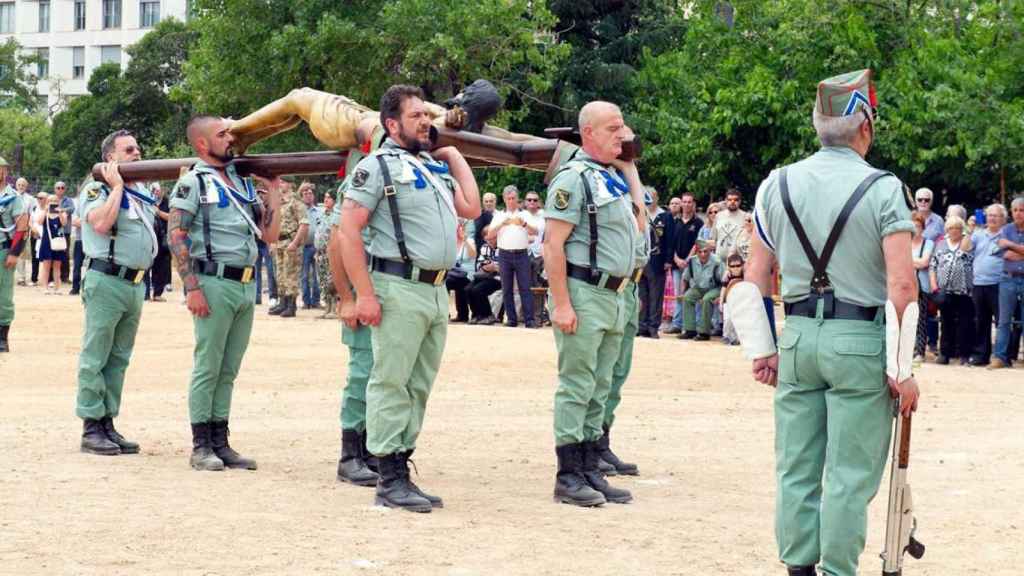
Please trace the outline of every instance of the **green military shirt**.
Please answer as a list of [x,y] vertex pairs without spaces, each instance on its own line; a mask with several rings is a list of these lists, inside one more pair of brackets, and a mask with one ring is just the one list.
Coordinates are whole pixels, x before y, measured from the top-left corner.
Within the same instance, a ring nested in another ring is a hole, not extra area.
[[[158,246],[155,229],[156,207],[156,199],[140,184],[133,183],[125,187],[115,226],[114,251],[112,263],[134,269],[145,269],[151,266]],[[83,252],[90,259],[110,260],[111,235],[98,233],[88,220],[90,212],[104,205],[108,198],[110,190],[103,182],[89,182],[82,190],[81,231]]]
[[[401,255],[396,241],[389,202],[384,195],[384,182],[377,156],[383,154],[395,189],[401,224],[409,256],[414,266],[427,270],[449,269],[454,265],[456,258],[456,215],[453,196],[455,189],[455,182],[444,163],[437,163],[427,152],[421,152],[416,158],[431,175],[424,174],[411,155],[389,138],[379,149],[359,162],[352,174],[345,197],[370,210],[368,253],[377,257],[401,262]],[[434,180],[441,189],[435,187]]]
[[548,187],[545,214],[547,220],[558,220],[570,223],[575,227],[566,241],[565,250],[567,261],[580,267],[589,267],[590,224],[585,204],[585,196],[581,174],[589,180],[594,202],[597,207],[598,244],[597,249],[597,266],[600,271],[616,276],[629,276],[635,266],[638,240],[638,230],[636,220],[632,212],[632,199],[628,191],[608,190],[607,177],[615,178],[620,185],[624,183],[622,177],[609,172],[610,168],[597,162],[580,148],[575,156],[553,179]]
[[[228,165],[226,171],[230,180],[230,186],[222,181],[215,168],[200,160],[192,170],[179,179],[172,193],[170,208],[183,210],[194,216],[189,232],[191,241],[190,256],[195,259],[207,260],[206,245],[209,240],[214,261],[230,266],[239,267],[254,266],[257,255],[257,246],[253,226],[258,227],[256,216],[257,211],[262,212],[263,206],[250,182],[239,177],[233,165]],[[211,239],[206,239],[203,230],[204,210],[208,211]],[[201,196],[200,176],[205,180],[205,197]],[[229,196],[233,192],[239,196]]]
[[[826,270],[836,298],[849,303],[870,307],[884,305],[887,299],[886,269],[882,249],[882,238],[893,233],[910,232],[914,229],[903,195],[903,185],[897,177],[885,176],[874,183],[852,213],[840,238]],[[875,169],[849,147],[825,147],[808,158],[789,166],[787,176],[790,195],[796,213],[815,251],[819,255],[840,211],[855,189]],[[764,244],[776,254],[782,277],[781,294],[786,303],[804,300],[811,291],[812,266],[805,254],[786,214],[779,190],[778,170],[774,170],[760,185],[755,202],[755,228]]]
[[701,263],[698,256],[694,256],[688,259],[687,264],[683,272],[683,278],[687,283],[687,287],[695,287],[702,291],[707,291],[721,286],[724,270],[722,262],[713,252],[709,257],[707,263]]
[[23,195],[19,194],[10,186],[6,186],[0,193],[0,241],[6,242],[12,238],[15,232],[17,219],[28,211],[28,205]]

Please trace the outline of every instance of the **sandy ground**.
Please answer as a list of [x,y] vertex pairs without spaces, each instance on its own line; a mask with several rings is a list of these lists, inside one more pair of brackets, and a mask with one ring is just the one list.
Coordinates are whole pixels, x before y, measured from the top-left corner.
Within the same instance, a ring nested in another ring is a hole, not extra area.
[[[520,574],[779,574],[772,528],[774,489],[770,391],[753,383],[739,350],[714,343],[639,340],[614,439],[619,453],[640,465],[641,477],[612,480],[634,492],[635,503],[587,510],[551,503],[554,463],[551,427],[555,353],[551,331],[453,325],[416,457],[419,485],[444,497],[446,508],[424,516],[373,507],[372,490],[335,482],[339,402],[347,358],[338,323],[305,311],[291,321],[270,317],[259,307],[253,338],[235,391],[232,444],[260,461],[258,472],[197,473],[190,469],[186,392],[192,353],[192,321],[174,293],[166,303],[147,303],[127,383],[119,429],[144,447],[140,456],[102,457],[79,454],[80,421],[74,416],[75,374],[83,310],[77,297],[43,295],[41,289],[17,288],[12,354],[0,357],[4,417],[0,421],[0,574],[404,574],[465,575]],[[1023,370],[988,372],[980,369],[927,365],[919,372],[925,395],[915,424],[911,471],[921,538],[929,548],[923,561],[908,560],[905,575],[1018,575],[1024,562]],[[873,505],[861,574],[879,574],[887,479]]]

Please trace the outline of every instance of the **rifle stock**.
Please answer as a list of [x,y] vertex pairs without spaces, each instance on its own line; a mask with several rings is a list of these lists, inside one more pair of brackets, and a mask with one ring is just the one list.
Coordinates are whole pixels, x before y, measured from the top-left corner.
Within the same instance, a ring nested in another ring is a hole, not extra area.
[[925,551],[925,546],[915,539],[916,521],[914,516],[911,489],[907,479],[908,471],[912,418],[896,414],[893,438],[893,449],[890,470],[890,485],[884,550],[880,555],[883,561],[882,576],[900,576],[902,572],[904,551],[917,559],[921,558]]

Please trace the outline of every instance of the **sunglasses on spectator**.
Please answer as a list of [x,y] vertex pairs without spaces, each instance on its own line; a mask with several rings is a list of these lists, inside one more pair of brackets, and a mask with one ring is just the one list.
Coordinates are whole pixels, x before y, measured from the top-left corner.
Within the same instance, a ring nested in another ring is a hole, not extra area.
[[539,198],[526,198],[526,201],[529,202],[535,202],[539,201]]
[[918,198],[917,197],[916,202],[921,203],[931,203],[932,201],[932,199],[928,198]]

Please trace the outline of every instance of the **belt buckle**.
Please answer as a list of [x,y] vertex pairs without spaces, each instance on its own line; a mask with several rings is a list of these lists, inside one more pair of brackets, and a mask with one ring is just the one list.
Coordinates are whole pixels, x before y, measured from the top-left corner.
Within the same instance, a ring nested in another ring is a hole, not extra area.
[[643,272],[643,268],[639,267],[634,271],[633,275],[633,279],[634,283],[639,283],[640,280]]
[[254,268],[252,267],[244,267],[241,279],[241,283],[246,284],[251,282],[253,278]]
[[615,291],[618,293],[622,293],[625,290],[627,283],[624,279],[620,279],[620,281]]
[[433,283],[434,286],[440,286],[444,284],[445,278],[447,274],[447,270],[438,270],[435,279]]
[[146,270],[140,269],[138,270],[137,270],[135,275],[132,281],[134,285],[135,284],[139,284],[144,279],[145,271]]
[[385,185],[383,188],[384,196],[394,196],[396,193],[396,187],[393,185]]

